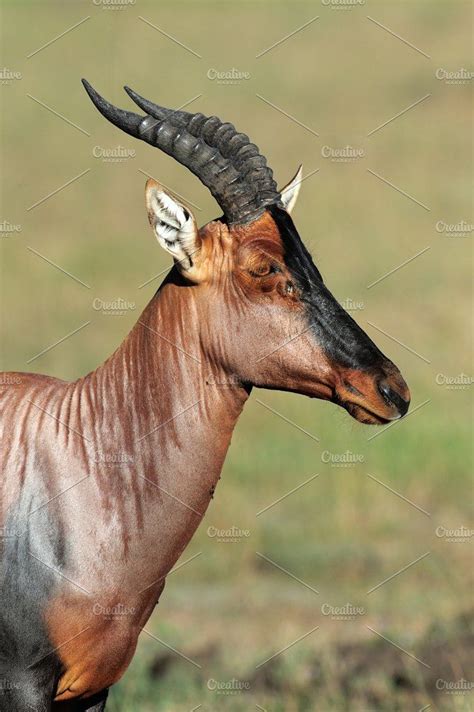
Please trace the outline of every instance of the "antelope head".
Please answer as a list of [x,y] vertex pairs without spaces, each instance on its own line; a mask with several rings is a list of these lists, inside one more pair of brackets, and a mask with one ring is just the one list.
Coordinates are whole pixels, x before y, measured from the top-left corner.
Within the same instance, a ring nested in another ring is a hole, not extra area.
[[245,134],[238,133],[232,124],[221,122],[218,118],[167,109],[154,104],[127,88],[127,93],[146,115],[140,115],[113,107],[84,80],[84,85],[93,103],[106,118],[122,130],[159,148],[190,169],[209,189],[223,211],[223,216],[199,229],[193,213],[152,178],[146,185],[146,202],[150,224],[159,244],[174,257],[174,279],[192,295],[193,304],[198,305],[200,340],[205,356],[244,385],[291,391],[334,402],[360,422],[380,424],[400,418],[407,412],[410,400],[409,390],[397,367],[387,358],[333,297],[301,239],[290,215],[296,201],[301,181],[301,168],[286,187],[279,191],[264,157]]

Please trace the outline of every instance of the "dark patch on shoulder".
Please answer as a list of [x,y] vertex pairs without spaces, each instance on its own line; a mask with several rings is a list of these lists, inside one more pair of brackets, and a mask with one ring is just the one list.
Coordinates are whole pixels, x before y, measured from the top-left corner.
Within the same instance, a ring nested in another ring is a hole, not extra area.
[[41,711],[50,709],[56,684],[61,671],[61,664],[48,635],[43,618],[43,610],[53,595],[58,582],[58,575],[48,567],[62,569],[65,563],[65,555],[60,528],[53,522],[46,507],[28,516],[33,511],[32,504],[35,498],[30,498],[24,490],[20,502],[11,512],[5,522],[1,553],[2,563],[0,574],[0,677],[3,683],[0,692],[0,710],[18,711],[32,709]]

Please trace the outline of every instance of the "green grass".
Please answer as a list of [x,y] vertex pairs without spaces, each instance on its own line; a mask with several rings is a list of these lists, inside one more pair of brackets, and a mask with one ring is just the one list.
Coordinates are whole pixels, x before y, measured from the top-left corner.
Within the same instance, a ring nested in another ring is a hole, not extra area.
[[[471,390],[449,390],[436,382],[437,374],[471,373],[470,238],[445,238],[436,231],[436,221],[472,221],[469,86],[450,86],[434,78],[438,66],[453,70],[471,65],[470,6],[467,2],[376,2],[340,11],[315,3],[153,3],[142,0],[120,11],[107,11],[87,1],[38,3],[3,1],[4,66],[22,72],[22,79],[0,87],[3,102],[3,219],[23,225],[20,235],[0,239],[2,279],[2,368],[44,372],[71,379],[92,370],[111,353],[132,326],[160,281],[138,288],[169,263],[149,233],[143,202],[145,170],[198,205],[197,218],[201,225],[219,213],[211,197],[193,176],[167,157],[111,128],[92,108],[78,80],[84,75],[116,104],[131,106],[120,86],[125,83],[165,105],[176,106],[201,93],[190,109],[230,119],[260,145],[283,185],[303,159],[306,171],[320,170],[304,182],[294,218],[335,296],[365,303],[354,316],[401,369],[411,388],[414,407],[430,401],[407,419],[369,440],[378,431],[360,426],[332,405],[281,393],[255,392],[239,421],[213,503],[182,560],[202,554],[171,577],[147,630],[201,666],[195,666],[144,633],[129,671],[110,694],[110,712],[209,710],[265,709],[271,712],[441,710],[463,712],[473,707],[470,695],[438,691],[435,680],[469,679],[471,554],[469,542],[452,543],[437,535],[437,527],[472,527],[472,465]],[[322,145],[363,147],[364,159],[345,166],[321,157]],[[137,307],[123,316],[102,316],[91,308],[95,297],[133,301]],[[93,146],[120,146],[136,150],[136,156],[121,164],[104,163],[92,157]],[[208,68],[248,71],[251,79],[236,86],[222,86],[206,78]],[[349,602],[366,610],[354,621],[334,621],[322,614],[322,604],[341,606]],[[238,543],[219,543],[207,534],[208,526],[250,530]],[[364,458],[349,468],[332,467],[322,454],[350,451]],[[219,695],[208,682],[234,680],[249,684],[249,689]],[[90,319],[91,325],[28,365],[31,357]],[[139,14],[203,56],[200,60],[138,19]],[[88,290],[34,255],[29,246],[92,286]],[[319,19],[257,60],[257,54],[318,14]],[[432,96],[370,137],[367,133],[428,93]],[[90,20],[29,59],[27,55],[88,15]],[[429,245],[430,250],[372,288],[366,286]],[[368,14],[430,55],[430,60],[368,20]],[[41,100],[91,134],[87,136],[35,103],[27,94]],[[34,209],[26,209],[87,168],[90,172]],[[318,133],[319,138],[257,98],[258,93]],[[319,439],[315,441],[256,402],[258,398]],[[374,177],[369,168],[429,207],[429,211]],[[255,666],[317,626],[317,630],[265,665]],[[368,626],[429,665],[428,669],[373,633]],[[317,473],[313,480],[265,512],[257,513]],[[369,594],[369,590],[429,551],[427,556]],[[259,551],[319,593],[313,591],[257,555]],[[366,323],[371,322],[398,340],[386,337]]]

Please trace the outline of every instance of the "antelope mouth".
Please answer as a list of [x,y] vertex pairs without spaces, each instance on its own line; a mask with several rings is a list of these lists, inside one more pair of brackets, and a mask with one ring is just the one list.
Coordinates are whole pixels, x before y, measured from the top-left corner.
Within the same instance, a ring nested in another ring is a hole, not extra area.
[[365,393],[353,384],[347,381],[343,381],[342,386],[336,393],[336,402],[346,410],[353,418],[362,423],[376,425],[384,425],[397,420],[405,416],[409,408],[410,400],[410,391],[398,371],[394,371],[391,375],[372,380],[364,389]]
[[354,402],[347,401],[339,403],[354,419],[363,424],[376,425],[385,425],[400,418],[400,414],[389,417],[383,416],[366,407]]

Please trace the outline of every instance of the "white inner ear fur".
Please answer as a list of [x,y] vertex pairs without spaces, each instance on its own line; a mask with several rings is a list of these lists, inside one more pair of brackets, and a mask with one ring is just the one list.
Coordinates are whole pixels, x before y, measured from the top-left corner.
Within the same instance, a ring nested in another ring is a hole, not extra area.
[[288,213],[291,213],[296,203],[301,185],[302,175],[302,165],[300,165],[294,177],[281,191],[281,197],[284,207]]
[[158,183],[147,185],[146,198],[149,220],[160,245],[180,263],[180,269],[189,270],[193,264],[193,257],[199,248],[200,242],[197,227],[192,213],[174,198],[167,193]]

